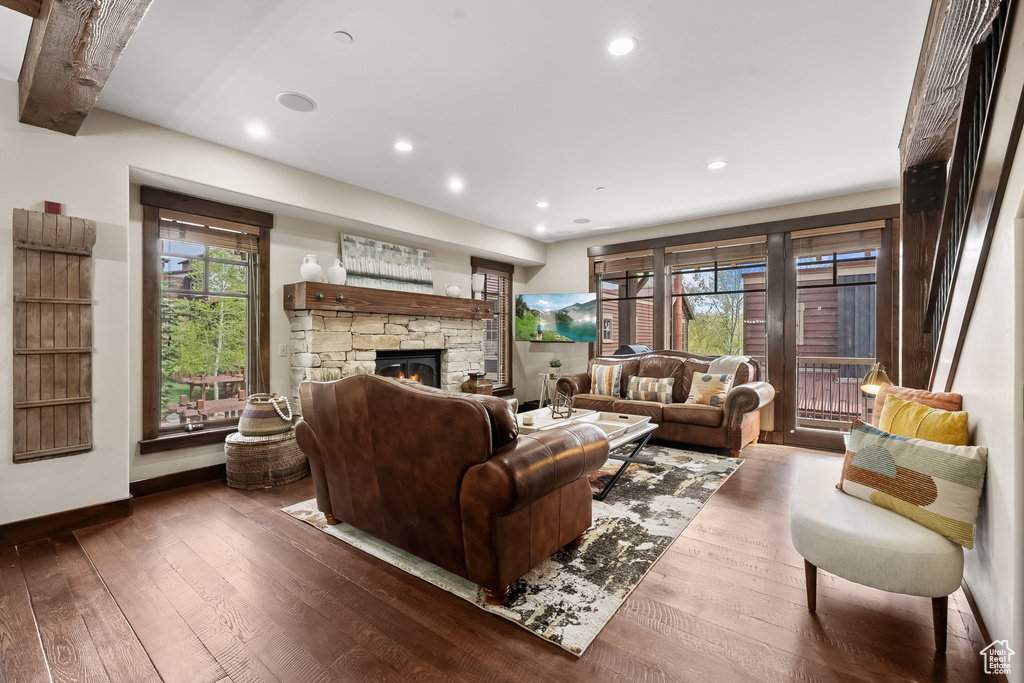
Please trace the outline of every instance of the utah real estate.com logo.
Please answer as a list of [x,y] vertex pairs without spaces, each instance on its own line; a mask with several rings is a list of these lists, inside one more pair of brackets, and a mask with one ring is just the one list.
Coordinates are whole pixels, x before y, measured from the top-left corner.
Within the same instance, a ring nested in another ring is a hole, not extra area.
[[1011,671],[1011,657],[1016,653],[1010,648],[1007,640],[995,640],[979,652],[984,661],[984,673],[989,674],[1000,674],[1009,675]]

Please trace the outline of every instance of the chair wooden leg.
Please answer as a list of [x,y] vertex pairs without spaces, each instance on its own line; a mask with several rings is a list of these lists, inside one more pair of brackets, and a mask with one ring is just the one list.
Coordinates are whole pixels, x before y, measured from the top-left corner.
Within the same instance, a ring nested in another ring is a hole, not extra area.
[[804,563],[805,571],[805,578],[808,610],[811,612],[816,612],[816,589],[817,567],[805,559]]
[[932,605],[935,645],[936,651],[946,653],[947,645],[947,624],[948,602],[948,596],[932,598]]
[[340,522],[333,515],[328,513],[324,513],[326,520],[328,525],[336,525]]
[[506,586],[503,591],[493,591],[485,587],[483,588],[485,596],[485,600],[487,604],[496,605],[503,605],[508,599],[510,591],[510,586]]
[[576,547],[581,547],[584,542],[584,534],[580,534],[577,538],[573,539],[568,545]]

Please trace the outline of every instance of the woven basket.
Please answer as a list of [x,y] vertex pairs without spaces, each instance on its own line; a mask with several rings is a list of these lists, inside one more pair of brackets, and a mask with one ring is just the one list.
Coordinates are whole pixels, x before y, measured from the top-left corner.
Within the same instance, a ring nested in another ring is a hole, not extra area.
[[289,401],[286,397],[274,394],[260,393],[247,396],[245,407],[239,419],[237,427],[239,433],[249,437],[260,437],[289,432],[292,428],[292,413]]
[[250,490],[287,484],[305,477],[309,472],[309,466],[306,458],[299,448],[293,430],[286,433],[269,436],[254,437],[246,436],[236,432],[229,435],[225,440],[227,484],[233,488]]

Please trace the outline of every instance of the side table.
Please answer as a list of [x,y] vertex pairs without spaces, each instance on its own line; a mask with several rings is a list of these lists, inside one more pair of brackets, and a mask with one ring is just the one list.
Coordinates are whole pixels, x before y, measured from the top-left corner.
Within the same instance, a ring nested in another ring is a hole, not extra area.
[[540,385],[540,391],[539,408],[543,408],[546,401],[552,402],[557,395],[557,389],[556,384],[561,373],[555,373],[553,378],[551,373],[545,372],[539,373]]
[[284,433],[262,437],[244,436],[237,432],[228,435],[225,440],[226,472],[227,485],[233,488],[248,490],[266,488],[291,483],[305,477],[309,472],[309,465],[305,456],[299,448],[293,430]]

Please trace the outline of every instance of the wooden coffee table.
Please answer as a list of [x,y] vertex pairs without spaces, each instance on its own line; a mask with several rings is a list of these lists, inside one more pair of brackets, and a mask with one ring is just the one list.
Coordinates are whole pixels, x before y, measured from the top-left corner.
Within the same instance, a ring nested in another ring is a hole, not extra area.
[[[621,461],[621,465],[599,494],[594,495],[594,500],[603,500],[620,477],[631,464],[655,465],[655,462],[637,457],[640,452],[647,444],[659,425],[648,421],[636,424],[644,419],[640,416],[601,412],[590,410],[574,410],[571,418],[553,418],[549,407],[517,414],[520,433],[527,434],[577,422],[583,423],[589,422],[602,429],[609,437],[609,459]],[[611,452],[629,445],[633,446],[628,455],[615,454]],[[523,425],[523,417],[528,415],[533,418],[533,425]],[[620,421],[626,423],[620,431],[616,429]]]

